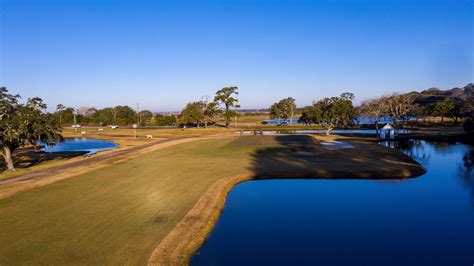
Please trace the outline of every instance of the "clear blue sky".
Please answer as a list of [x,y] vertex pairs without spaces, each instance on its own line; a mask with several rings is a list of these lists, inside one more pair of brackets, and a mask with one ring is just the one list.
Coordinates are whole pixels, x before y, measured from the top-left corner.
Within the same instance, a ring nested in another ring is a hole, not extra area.
[[445,89],[464,85],[473,81],[474,42],[473,2],[469,0],[381,0],[377,1],[349,0],[303,1],[299,0],[225,1],[186,1],[38,0],[1,0],[0,84],[25,97],[40,96],[53,108],[58,103],[76,107],[85,106],[105,107],[121,104],[136,105],[156,111],[180,110],[186,102],[197,100],[204,95],[213,95],[218,88],[232,85],[239,86],[242,108],[267,107],[280,98],[294,96],[299,106],[310,104],[314,100],[348,91],[355,93],[358,101],[378,95],[398,91],[420,90],[435,86]]

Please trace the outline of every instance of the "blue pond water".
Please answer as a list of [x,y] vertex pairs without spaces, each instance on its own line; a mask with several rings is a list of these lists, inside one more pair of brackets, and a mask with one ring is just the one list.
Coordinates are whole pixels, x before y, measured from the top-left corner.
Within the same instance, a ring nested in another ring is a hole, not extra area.
[[[326,130],[276,130],[278,131],[272,130],[265,130],[264,129],[263,134],[326,134]],[[348,129],[344,129],[342,130],[333,130],[329,133],[334,134],[342,134],[340,135],[349,134],[376,135],[376,130],[366,129],[356,129],[352,130]],[[410,132],[409,130],[401,129],[402,130],[398,130],[398,134],[406,134]],[[243,130],[242,133],[247,135],[249,134],[253,134],[253,131],[248,131]],[[236,134],[240,134],[240,131],[236,132],[234,133]]]
[[[261,121],[264,123],[271,124],[279,124],[285,121],[284,119],[267,119],[269,120],[265,120]],[[291,121],[292,124],[297,124],[299,119],[300,118],[292,118]]]
[[[359,115],[361,116],[356,116],[353,122],[354,124],[361,125],[373,124],[377,122],[381,124],[388,123],[394,123],[395,121],[396,120],[388,116],[382,116],[378,118],[378,122],[375,118],[363,115]],[[279,124],[285,121],[286,120],[280,119],[267,119],[269,120],[264,120],[261,122],[268,124]],[[292,118],[291,120],[292,124],[297,124],[299,120],[299,118]],[[413,120],[416,118],[413,116],[408,116],[404,118],[405,121],[409,120]]]
[[399,148],[423,164],[429,170],[426,174],[415,179],[384,181],[356,180],[271,180],[247,182],[236,186],[229,194],[224,211],[209,239],[192,259],[191,265],[474,265],[474,179],[473,170],[474,148],[461,144],[431,143],[420,141],[411,141],[406,143],[382,143],[388,146]]
[[116,148],[118,144],[108,141],[95,139],[81,138],[71,138],[64,141],[56,144],[57,145],[51,146],[46,145],[43,143],[39,143],[46,146],[41,151],[50,152],[57,152],[78,151],[86,151],[90,154],[93,154],[99,151],[111,149]]

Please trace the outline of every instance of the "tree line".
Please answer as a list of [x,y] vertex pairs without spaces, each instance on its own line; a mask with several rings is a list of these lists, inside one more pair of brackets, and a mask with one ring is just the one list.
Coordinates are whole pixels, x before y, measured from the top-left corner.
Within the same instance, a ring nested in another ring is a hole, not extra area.
[[[61,140],[61,125],[70,124],[124,125],[152,123],[161,126],[186,126],[207,127],[215,124],[216,117],[221,117],[225,122],[224,126],[229,127],[230,123],[240,115],[236,109],[240,108],[238,96],[238,87],[233,86],[219,89],[211,102],[208,97],[204,97],[200,100],[188,103],[178,115],[154,115],[149,109],[137,112],[128,106],[121,106],[109,107],[101,109],[89,108],[74,109],[60,104],[52,114],[45,111],[47,107],[41,98],[36,97],[27,99],[25,103],[20,102],[20,95],[11,95],[5,87],[0,87],[0,153],[8,170],[13,170],[12,153],[20,147],[28,145],[36,146],[40,141],[50,144]],[[422,118],[428,116],[436,116],[441,117],[441,123],[446,117],[453,118],[456,124],[459,118],[463,118],[465,131],[472,134],[474,127],[474,84],[470,83],[463,88],[456,88],[445,91],[434,88],[419,92],[412,92],[404,94],[394,94],[377,97],[363,102],[360,106],[353,107],[354,94],[347,92],[339,96],[324,98],[302,108],[297,108],[295,98],[289,97],[281,100],[273,104],[269,109],[271,117],[284,120],[291,124],[295,115],[299,115],[298,123],[320,125],[326,129],[327,133],[336,128],[350,127],[358,115],[364,115],[373,119],[377,128],[380,119],[385,116],[393,118],[398,126],[408,122],[411,117]]]
[[239,114],[234,110],[240,107],[236,95],[238,95],[238,87],[226,87],[217,91],[213,101],[204,100],[187,104],[178,116],[158,114],[154,117],[152,112],[148,110],[137,112],[128,106],[119,106],[100,109],[90,108],[76,109],[65,106],[61,104],[57,105],[55,112],[51,113],[46,112],[47,106],[41,98],[36,97],[27,99],[25,103],[20,102],[21,96],[10,94],[5,87],[0,87],[0,154],[8,171],[15,171],[12,153],[20,147],[31,145],[35,147],[41,142],[51,145],[63,140],[61,133],[63,124],[98,124],[102,126],[107,125],[129,125],[135,123],[143,124],[153,119],[157,125],[195,125],[199,126],[203,123],[207,127],[211,119],[219,115],[225,119],[225,126],[229,126],[231,120]]
[[337,97],[332,97],[314,101],[312,105],[301,108],[297,108],[294,98],[289,97],[281,100],[273,104],[270,108],[270,117],[283,120],[291,124],[296,113],[300,114],[298,122],[304,124],[311,124],[323,126],[327,131],[327,135],[333,128],[346,128],[356,121],[359,116],[364,116],[371,119],[375,125],[377,131],[381,118],[388,117],[393,119],[397,127],[401,126],[416,118],[415,121],[423,120],[427,117],[440,117],[442,125],[445,118],[452,118],[457,125],[459,118],[463,118],[466,132],[473,132],[474,100],[474,84],[471,83],[462,88],[456,88],[444,91],[436,88],[432,88],[421,92],[412,92],[403,94],[397,93],[386,95],[363,101],[360,106],[353,107],[354,94],[348,92],[344,93]]
[[445,118],[450,118],[454,120],[454,124],[457,124],[459,118],[463,118],[465,127],[469,132],[469,127],[472,125],[474,112],[474,84],[470,83],[463,88],[455,88],[450,90],[444,91],[434,88],[429,89],[421,92],[412,92],[404,94],[394,94],[378,97],[364,101],[355,111],[359,114],[366,115],[373,118],[376,123],[385,115],[394,119],[398,125],[405,123],[412,117],[417,117],[416,121],[423,120],[427,117],[440,117],[442,125]]
[[[354,94],[346,92],[340,95],[341,96],[335,97],[325,98],[318,101],[314,101],[312,105],[299,109],[300,115],[298,122],[308,125],[311,124],[320,125],[326,129],[326,134],[330,135],[330,131],[337,127],[342,128],[351,125],[354,115],[353,101],[355,97]],[[292,124],[294,116],[297,111],[295,100],[294,98],[289,97],[279,101],[279,102],[273,104],[270,108],[270,117],[285,120],[288,124]]]
[[68,108],[61,104],[57,105],[56,111],[51,115],[62,125],[82,124],[83,125],[97,125],[101,126],[112,125],[128,126],[134,124],[142,125],[169,126],[201,126],[206,127],[210,124],[214,124],[213,119],[219,116],[223,117],[225,122],[225,126],[228,127],[232,119],[238,116],[236,109],[239,108],[237,96],[238,94],[238,87],[233,86],[223,88],[217,91],[212,102],[207,96],[200,100],[188,103],[178,115],[168,115],[158,114],[154,115],[150,110],[143,110],[138,112],[127,106],[121,106],[109,107],[101,109],[91,108],[78,108],[80,109]]

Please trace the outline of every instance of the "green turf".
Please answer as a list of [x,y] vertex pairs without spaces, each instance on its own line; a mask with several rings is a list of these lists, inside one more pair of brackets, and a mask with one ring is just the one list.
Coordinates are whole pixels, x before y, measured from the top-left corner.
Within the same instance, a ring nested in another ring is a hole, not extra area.
[[[263,176],[276,176],[272,174],[296,173],[306,170],[310,176],[329,177],[341,173],[342,177],[363,171],[381,173],[381,169],[389,174],[399,172],[408,166],[414,168],[420,167],[409,163],[390,162],[391,158],[407,159],[399,152],[373,144],[352,144],[365,146],[355,149],[331,151],[323,149],[313,138],[305,136],[273,137],[250,136],[233,139],[223,139],[192,142],[157,151],[81,175],[0,200],[0,265],[27,264],[145,264],[155,247],[194,205],[202,194],[218,179],[236,174],[250,172]],[[298,151],[309,151],[313,156],[297,156]]]
[[158,151],[105,168],[23,193],[0,201],[0,265],[25,264],[145,264],[153,249],[195,203],[200,196],[213,182],[222,177],[241,172],[247,164],[252,147],[231,147],[227,145],[230,140],[212,140],[185,144]]

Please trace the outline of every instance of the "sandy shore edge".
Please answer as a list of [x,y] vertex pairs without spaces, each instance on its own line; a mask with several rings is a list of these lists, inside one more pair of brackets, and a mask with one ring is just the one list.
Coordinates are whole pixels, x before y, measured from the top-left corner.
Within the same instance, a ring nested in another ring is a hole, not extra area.
[[148,265],[187,265],[192,256],[206,240],[212,231],[224,207],[227,196],[234,186],[242,182],[252,180],[256,177],[252,174],[242,174],[231,177],[223,178],[212,185],[201,197],[191,210],[185,216],[160,243],[153,252],[148,262]]
[[[159,244],[153,252],[148,262],[148,265],[188,265],[191,258],[202,245],[210,235],[224,208],[226,199],[229,192],[238,184],[246,181],[270,179],[286,179],[290,178],[305,179],[340,179],[327,172],[319,176],[313,172],[312,173],[290,174],[279,174],[269,177],[259,177],[252,173],[245,173],[220,179],[216,182],[204,193],[193,207]],[[343,179],[363,179],[367,180],[402,179],[417,177],[425,173],[427,170],[416,162],[419,167],[415,169],[411,168],[394,174],[392,173],[390,179],[387,172],[370,173],[362,172],[358,175]]]

